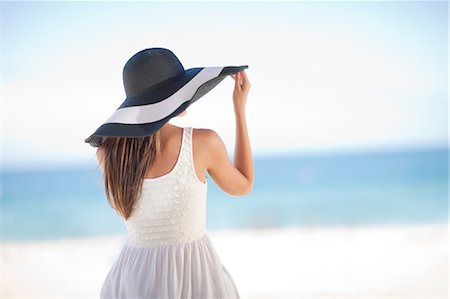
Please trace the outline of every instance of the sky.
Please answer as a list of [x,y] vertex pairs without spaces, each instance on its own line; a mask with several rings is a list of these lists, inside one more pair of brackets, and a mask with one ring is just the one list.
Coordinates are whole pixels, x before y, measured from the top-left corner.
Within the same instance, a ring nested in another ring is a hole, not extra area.
[[[446,146],[448,138],[448,11],[447,1],[350,1],[314,2],[308,1],[286,2],[127,2],[2,2],[1,7],[1,72],[2,78],[1,99],[2,169],[42,167],[67,164],[90,165],[95,159],[95,149],[84,142],[125,100],[121,71],[125,63],[133,54],[145,48],[162,47],[172,50],[186,69],[207,66],[248,65],[247,74],[252,86],[247,100],[246,113],[253,156],[276,155],[291,153],[327,153],[336,151],[373,150]],[[172,119],[171,124],[214,129],[221,136],[231,157],[234,151],[235,127],[232,97],[234,82],[230,77],[188,108],[185,116]]]

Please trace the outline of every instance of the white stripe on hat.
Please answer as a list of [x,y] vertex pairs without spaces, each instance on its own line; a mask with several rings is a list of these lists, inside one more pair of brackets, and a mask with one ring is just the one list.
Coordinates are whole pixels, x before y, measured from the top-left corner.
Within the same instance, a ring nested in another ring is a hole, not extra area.
[[171,96],[157,103],[145,105],[120,108],[113,113],[104,123],[112,123],[135,124],[155,122],[164,118],[171,114],[174,111],[181,105],[192,98],[200,85],[216,77],[220,74],[224,67],[204,67],[198,74]]

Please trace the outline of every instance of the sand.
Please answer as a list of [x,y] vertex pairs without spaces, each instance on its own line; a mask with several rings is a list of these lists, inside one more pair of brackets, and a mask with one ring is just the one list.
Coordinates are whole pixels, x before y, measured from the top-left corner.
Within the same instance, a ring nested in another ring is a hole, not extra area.
[[[280,229],[209,231],[209,235],[223,263],[232,275],[243,298],[318,297],[413,297],[447,297],[449,284],[448,269],[448,225],[431,225],[399,226],[311,227]],[[102,282],[126,240],[126,235],[41,242],[3,242],[1,250],[1,298],[16,297],[46,297],[98,298]]]

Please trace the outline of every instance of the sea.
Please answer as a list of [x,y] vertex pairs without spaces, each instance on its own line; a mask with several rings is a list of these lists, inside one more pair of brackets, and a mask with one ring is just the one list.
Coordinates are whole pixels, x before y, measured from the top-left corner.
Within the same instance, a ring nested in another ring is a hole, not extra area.
[[[207,212],[207,230],[238,229],[257,229],[308,226],[339,226],[444,223],[448,223],[448,147],[440,148],[323,154],[290,154],[254,157],[254,184],[252,192],[245,196],[233,196],[222,191],[208,175]],[[109,205],[106,198],[100,169],[95,165],[85,168],[74,167],[34,170],[3,170],[1,174],[1,241],[50,240],[72,238],[117,235],[127,234],[124,222]]]

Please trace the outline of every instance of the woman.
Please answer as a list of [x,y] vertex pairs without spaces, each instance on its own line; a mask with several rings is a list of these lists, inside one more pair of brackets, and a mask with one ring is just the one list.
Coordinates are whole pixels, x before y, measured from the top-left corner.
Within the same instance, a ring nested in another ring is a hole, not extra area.
[[[98,147],[97,156],[103,175],[108,202],[124,220],[128,231],[127,242],[109,272],[102,286],[100,298],[200,298],[204,299],[227,298],[241,298],[231,275],[222,263],[206,231],[206,211],[207,173],[222,190],[232,195],[240,196],[250,194],[253,184],[253,162],[246,122],[245,109],[248,93],[251,85],[244,70],[230,75],[234,80],[233,102],[236,119],[236,139],[234,164],[230,163],[225,145],[217,133],[210,129],[195,129],[191,127],[177,127],[168,122],[153,134],[143,137],[128,138],[118,137],[106,137]],[[185,115],[185,110],[176,116]]]

